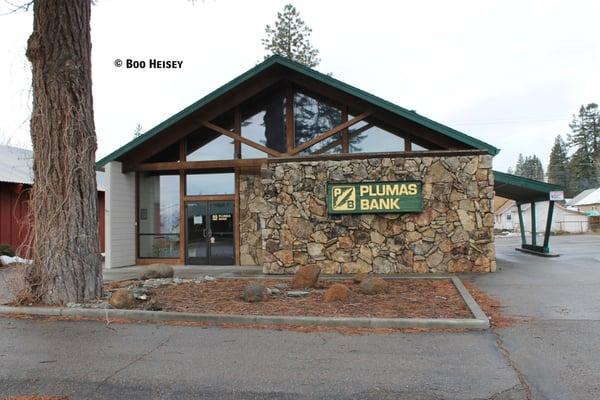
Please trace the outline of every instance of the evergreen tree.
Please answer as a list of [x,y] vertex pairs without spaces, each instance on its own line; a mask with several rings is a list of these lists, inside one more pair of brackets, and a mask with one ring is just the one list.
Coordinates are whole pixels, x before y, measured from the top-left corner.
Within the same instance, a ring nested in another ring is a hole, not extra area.
[[600,111],[597,104],[591,103],[585,106],[581,106],[578,114],[574,115],[570,127],[572,132],[568,137],[570,146],[576,149],[571,158],[569,165],[569,169],[572,176],[572,181],[569,186],[571,190],[578,192],[590,188],[597,187],[600,183],[600,174],[598,162],[600,158]]
[[134,138],[135,138],[139,137],[142,133],[143,127],[138,123],[135,128],[134,133]]
[[598,187],[600,184],[598,177],[599,176],[598,169],[596,165],[597,160],[594,159],[591,154],[584,147],[580,147],[575,152],[570,159],[569,164],[569,171],[571,177],[568,188],[571,194],[577,194],[584,190]]
[[569,162],[567,145],[559,134],[556,138],[550,154],[549,162],[547,170],[548,178],[548,182],[562,186],[566,190],[568,191],[569,183]]
[[544,172],[543,167],[540,160],[536,155],[523,157],[522,154],[519,154],[519,158],[516,166],[514,174],[523,177],[540,181],[544,181]]
[[284,8],[283,13],[279,12],[274,27],[267,25],[265,29],[266,36],[262,41],[264,48],[267,52],[266,59],[272,55],[279,55],[290,59],[312,68],[316,67],[320,62],[318,50],[312,46],[309,39],[312,31],[301,18],[295,7],[291,4],[287,4]]

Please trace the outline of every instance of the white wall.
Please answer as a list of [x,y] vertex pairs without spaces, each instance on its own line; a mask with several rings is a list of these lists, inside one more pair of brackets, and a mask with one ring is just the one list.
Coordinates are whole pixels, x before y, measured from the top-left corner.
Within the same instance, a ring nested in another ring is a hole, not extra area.
[[134,265],[136,260],[135,237],[135,173],[122,174],[122,163],[113,161],[109,163],[105,166],[106,175],[105,212],[106,237],[105,264],[105,268],[112,268],[121,266]]
[[[564,231],[574,233],[582,233],[588,231],[588,219],[586,215],[573,211],[567,209],[555,204],[553,214],[551,232]],[[496,219],[495,228],[518,231],[519,227],[518,211],[515,204],[500,214],[496,215]],[[536,213],[536,232],[541,233],[545,232],[549,201],[535,203]],[[531,209],[528,203],[522,206],[523,210],[523,219],[526,232],[531,232]],[[506,220],[506,214],[511,214],[511,221]]]

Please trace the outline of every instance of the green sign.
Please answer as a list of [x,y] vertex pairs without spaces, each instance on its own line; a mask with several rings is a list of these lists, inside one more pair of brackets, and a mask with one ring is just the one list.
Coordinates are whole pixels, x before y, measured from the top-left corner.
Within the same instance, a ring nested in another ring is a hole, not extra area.
[[327,206],[329,214],[356,214],[389,213],[422,212],[422,183],[419,181],[398,181],[396,182],[376,182],[354,183],[328,183],[327,188]]

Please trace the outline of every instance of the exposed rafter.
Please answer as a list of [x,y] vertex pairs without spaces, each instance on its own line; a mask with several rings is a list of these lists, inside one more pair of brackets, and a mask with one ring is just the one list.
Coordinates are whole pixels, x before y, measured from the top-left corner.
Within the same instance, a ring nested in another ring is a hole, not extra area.
[[286,153],[286,156],[295,155],[312,146],[352,126],[368,117],[372,115],[372,111],[368,110],[346,122],[345,122],[318,136],[296,147],[292,150]]
[[214,124],[205,121],[200,124],[205,127],[223,135],[227,136],[236,141],[238,141],[249,146],[275,157],[280,157],[284,154],[275,150],[262,145],[246,138],[236,133],[223,128]]

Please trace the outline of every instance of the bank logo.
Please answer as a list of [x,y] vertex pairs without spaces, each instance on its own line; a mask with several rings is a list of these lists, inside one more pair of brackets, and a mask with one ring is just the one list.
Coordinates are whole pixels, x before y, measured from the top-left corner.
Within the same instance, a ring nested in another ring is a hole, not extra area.
[[356,190],[354,186],[335,186],[332,191],[332,207],[333,211],[352,211],[356,209]]

